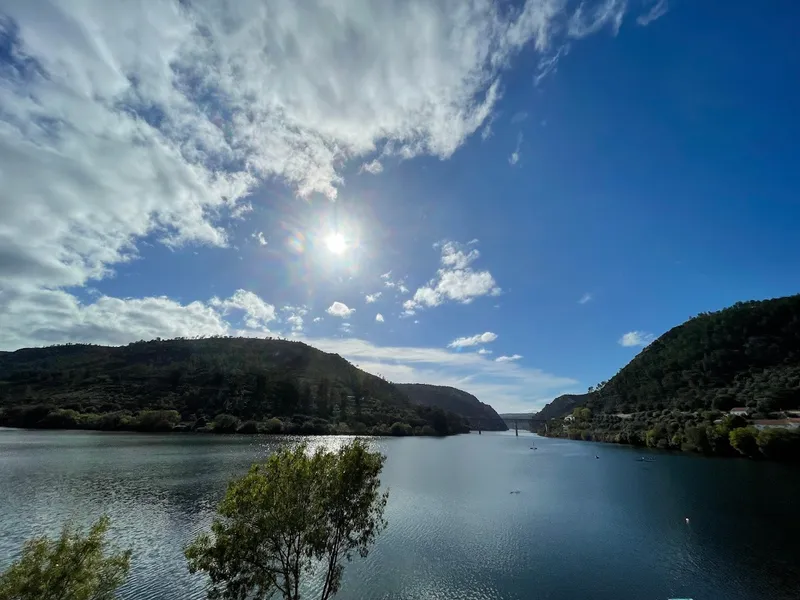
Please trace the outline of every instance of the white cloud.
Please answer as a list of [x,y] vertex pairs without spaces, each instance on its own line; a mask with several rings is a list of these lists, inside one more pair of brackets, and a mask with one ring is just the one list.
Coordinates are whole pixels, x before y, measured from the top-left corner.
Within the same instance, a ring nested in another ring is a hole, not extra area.
[[479,250],[474,249],[466,253],[456,244],[452,242],[446,242],[441,245],[441,262],[446,267],[451,267],[455,269],[465,269],[480,256]]
[[399,284],[397,287],[397,288],[400,293],[405,294],[409,293],[410,290],[403,284]]
[[647,346],[652,342],[654,338],[653,334],[642,331],[632,331],[624,334],[618,341],[619,344],[626,347],[642,346]]
[[[557,67],[560,60],[569,53],[570,46],[567,42],[558,48],[555,52],[544,56],[539,61],[537,67],[537,72],[534,78],[534,85],[538,86],[540,82],[550,74],[557,72]],[[546,127],[546,120],[542,120],[541,125]]]
[[593,296],[591,293],[587,292],[588,293],[584,293],[578,301],[579,304],[585,304],[593,300]]
[[477,352],[477,354],[482,355],[488,355],[493,353],[493,351],[484,348],[480,348]]
[[517,142],[515,150],[512,153],[509,158],[509,164],[514,167],[519,161],[521,157],[521,151],[520,153],[521,144],[523,140],[523,136],[522,132],[519,132],[517,138]]
[[360,172],[367,172],[374,175],[380,174],[383,170],[383,164],[377,159],[375,159],[369,163],[365,163],[361,165]]
[[475,346],[495,341],[498,336],[492,332],[485,332],[485,333],[474,335],[475,336],[457,338],[448,344],[448,348],[459,348]]
[[376,313],[375,321],[378,322],[382,323],[384,322],[384,318],[382,314],[378,313],[377,315]]
[[501,362],[499,363],[507,362],[511,362],[519,360],[524,357],[518,354],[514,354],[514,355],[509,356],[503,355],[505,356],[500,356],[494,360],[496,361],[494,362]]
[[245,324],[249,327],[254,329],[265,328],[270,321],[275,320],[276,316],[276,311],[274,306],[265,302],[258,296],[252,292],[239,289],[229,298],[222,300],[215,297],[211,299],[210,304],[211,306],[220,310],[223,315],[227,315],[232,311],[242,311],[244,314]]
[[259,231],[252,234],[251,238],[252,237],[262,246],[266,246],[268,242],[267,241],[263,233]]
[[286,314],[285,320],[291,327],[293,333],[303,332],[304,322],[304,316],[309,312],[306,306],[298,307],[290,306],[286,306],[281,309],[284,314]]
[[416,290],[412,298],[402,303],[406,315],[411,315],[419,308],[437,306],[448,300],[464,303],[469,303],[477,297],[490,294],[499,295],[502,291],[497,285],[489,271],[476,271],[471,268],[471,264],[481,256],[476,248],[466,252],[461,245],[453,242],[438,242],[433,246],[440,249],[442,267],[438,270],[435,278]]
[[481,400],[489,403],[500,412],[510,412],[520,410],[535,410],[554,397],[563,393],[576,392],[582,387],[574,379],[553,375],[537,369],[527,368],[515,362],[494,362],[477,353],[455,353],[444,349],[417,347],[391,346],[380,346],[355,338],[338,339],[319,338],[306,340],[311,344],[325,351],[338,353],[368,372],[381,375],[394,382],[405,383],[416,382],[457,387],[475,395]]
[[315,317],[313,320],[314,323],[318,323],[324,320],[323,319],[322,317]]
[[382,294],[382,292],[377,292],[373,294],[366,294],[365,299],[366,303],[373,303],[377,301],[380,297]]
[[568,36],[575,38],[582,38],[597,32],[606,26],[610,26],[614,35],[619,32],[627,6],[627,0],[604,0],[603,2],[594,4],[582,2],[573,14],[568,23]]
[[[137,245],[146,237],[174,247],[189,243],[226,245],[225,219],[244,217],[254,209],[248,197],[263,180],[277,178],[304,196],[315,191],[334,199],[346,165],[376,155],[409,158],[426,154],[445,159],[490,120],[500,95],[502,73],[525,46],[545,54],[557,38],[595,29],[624,3],[604,1],[603,10],[583,8],[570,18],[565,0],[529,0],[515,10],[489,0],[441,0],[305,2],[244,0],[232,3],[155,0],[89,0],[65,7],[58,3],[5,2],[0,34],[8,42],[7,68],[0,75],[0,163],[4,168],[0,207],[0,279],[3,290],[23,286],[54,288],[77,286],[108,276],[116,265],[137,258]],[[564,29],[568,20],[584,26]]]
[[636,19],[637,24],[641,26],[646,26],[663,16],[669,11],[669,0],[649,0],[648,3],[653,5],[648,12],[641,15]]
[[480,242],[478,238],[474,238],[467,242],[467,245],[474,245]]
[[[69,342],[120,345],[143,339],[186,337],[198,335],[224,335],[234,330],[224,318],[224,309],[200,302],[181,304],[166,297],[132,298],[125,299],[102,296],[93,299],[91,303],[84,303],[63,290],[9,290],[0,295],[0,350],[15,350],[21,347],[40,346]],[[264,324],[256,317],[256,325],[260,327]]]
[[355,312],[356,308],[349,308],[343,303],[336,301],[332,303],[332,305],[325,310],[329,314],[333,316],[342,318],[346,318],[350,316]]

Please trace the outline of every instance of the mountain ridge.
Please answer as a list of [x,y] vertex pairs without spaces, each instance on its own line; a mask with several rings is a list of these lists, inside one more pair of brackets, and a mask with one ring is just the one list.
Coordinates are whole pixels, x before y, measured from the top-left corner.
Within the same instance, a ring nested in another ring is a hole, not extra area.
[[212,337],[208,338],[141,341],[122,346],[70,344],[40,348],[26,348],[0,354],[0,424],[12,426],[145,429],[140,413],[144,412],[163,429],[182,423],[191,428],[213,427],[224,421],[220,429],[235,430],[249,422],[248,430],[258,429],[265,420],[277,419],[283,432],[311,433],[342,432],[404,435],[415,433],[444,435],[469,431],[466,419],[448,410],[412,402],[398,386],[361,370],[337,354],[328,353],[301,342],[265,338]]

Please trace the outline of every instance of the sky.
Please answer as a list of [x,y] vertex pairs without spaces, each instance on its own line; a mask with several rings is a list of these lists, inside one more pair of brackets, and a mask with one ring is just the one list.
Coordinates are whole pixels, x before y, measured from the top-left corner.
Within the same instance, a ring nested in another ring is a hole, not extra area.
[[793,0],[712,2],[693,0],[268,0],[140,0],[1,0],[0,5],[0,350],[74,342],[119,345],[142,339],[220,335],[267,336],[301,340],[396,382],[420,382],[455,386],[504,411],[533,411],[561,393],[581,392],[613,375],[651,341],[696,314],[746,300],[797,294],[800,280],[800,113],[800,45],[795,41],[800,5]]

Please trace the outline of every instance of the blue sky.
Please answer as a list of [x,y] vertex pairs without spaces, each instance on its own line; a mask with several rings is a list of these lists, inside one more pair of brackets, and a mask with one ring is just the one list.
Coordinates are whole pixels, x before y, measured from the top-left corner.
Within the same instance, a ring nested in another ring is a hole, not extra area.
[[123,344],[137,339],[215,334],[292,337],[341,355],[392,380],[457,385],[502,411],[533,410],[561,392],[578,392],[616,373],[650,340],[699,312],[722,308],[737,301],[794,294],[799,280],[800,119],[797,104],[800,51],[792,25],[800,20],[800,4],[786,0],[769,3],[638,0],[492,2],[367,0],[242,2],[224,9],[212,2],[86,2],[64,11],[55,3],[3,2],[0,16],[0,349],[68,342]]

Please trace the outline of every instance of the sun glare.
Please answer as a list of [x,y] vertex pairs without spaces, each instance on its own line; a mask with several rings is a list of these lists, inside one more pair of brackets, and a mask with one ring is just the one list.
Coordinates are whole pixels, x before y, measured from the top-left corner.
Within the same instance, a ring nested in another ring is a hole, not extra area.
[[347,245],[346,241],[341,233],[332,233],[325,238],[325,243],[329,251],[334,254],[342,254],[346,249]]

